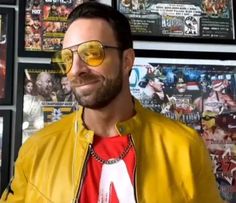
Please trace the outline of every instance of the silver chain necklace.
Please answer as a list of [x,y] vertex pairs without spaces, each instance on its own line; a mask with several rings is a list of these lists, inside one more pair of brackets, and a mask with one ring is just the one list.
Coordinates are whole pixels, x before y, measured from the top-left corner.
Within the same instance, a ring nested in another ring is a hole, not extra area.
[[95,158],[95,161],[96,159],[99,163],[111,165],[112,164],[114,164],[123,159],[128,153],[132,146],[132,142],[130,136],[129,137],[129,142],[127,146],[121,154],[116,158],[114,158],[106,160],[102,159],[95,151],[92,146],[91,144],[90,147],[90,152],[91,156]]

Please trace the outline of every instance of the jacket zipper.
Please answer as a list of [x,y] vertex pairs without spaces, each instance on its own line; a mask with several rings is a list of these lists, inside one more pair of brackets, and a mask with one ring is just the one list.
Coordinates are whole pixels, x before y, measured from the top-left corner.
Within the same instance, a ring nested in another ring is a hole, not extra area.
[[[86,168],[90,154],[91,146],[91,144],[89,144],[88,149],[84,163],[82,170],[82,172],[79,186],[77,192],[76,197],[74,203],[78,203],[76,201],[80,200],[78,199],[80,195],[82,187],[82,186],[84,179],[86,171]],[[136,163],[135,161],[135,165],[134,180],[134,194],[136,203],[138,203],[137,188],[137,176],[136,167]],[[134,148],[135,153],[136,151],[134,141],[132,136],[130,134],[131,141]],[[136,156],[136,153],[135,154]]]
[[77,203],[79,199],[82,187],[82,186],[84,179],[86,171],[86,168],[90,154],[91,144],[89,144],[85,160],[83,165],[82,170],[80,181],[80,183],[76,194],[76,198],[74,198],[74,203]]
[[137,169],[136,171],[137,167],[136,169],[137,162],[136,164],[137,161],[136,156],[136,150],[134,141],[132,135],[129,135],[131,139],[132,144],[134,148],[135,154],[135,167],[134,171],[135,169],[134,174],[134,194],[136,203],[138,203],[137,187],[137,171],[136,173]]

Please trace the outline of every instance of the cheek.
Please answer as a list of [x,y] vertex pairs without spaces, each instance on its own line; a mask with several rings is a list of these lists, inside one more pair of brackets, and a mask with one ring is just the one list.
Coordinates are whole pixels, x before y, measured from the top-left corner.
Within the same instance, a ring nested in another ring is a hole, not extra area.
[[123,70],[124,69],[123,65],[119,59],[119,61],[117,60],[113,60],[113,62],[104,64],[104,66],[100,69],[98,69],[99,73],[97,74],[100,74],[110,78],[114,78],[115,77],[122,72],[122,75],[125,74]]

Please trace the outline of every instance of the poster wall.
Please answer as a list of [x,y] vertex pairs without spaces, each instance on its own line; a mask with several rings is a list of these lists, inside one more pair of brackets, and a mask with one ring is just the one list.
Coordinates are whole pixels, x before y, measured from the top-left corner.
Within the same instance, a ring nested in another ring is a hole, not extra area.
[[214,173],[223,199],[228,203],[232,203],[236,202],[236,61],[201,60],[148,58],[137,57],[130,77],[130,88],[133,96],[140,100],[143,105],[170,118],[184,123],[196,129],[204,140],[209,151],[213,164]]
[[[62,43],[65,31],[67,30],[66,20],[71,11],[77,6],[82,3],[91,0],[21,0],[19,7],[19,21],[21,22],[19,25],[19,36],[18,55],[25,57],[49,57],[56,51],[60,50],[62,47]],[[111,0],[97,0],[100,2],[106,4],[111,5]]]
[[167,37],[203,39],[218,40],[231,40],[235,39],[235,29],[233,7],[233,0],[160,0],[115,0],[115,4],[118,10],[127,16],[129,20],[133,34],[136,36],[144,36],[147,38],[151,36],[156,37]]
[[46,51],[53,51],[60,50],[62,45],[62,40],[66,29],[66,25],[65,20],[66,22],[67,17],[71,11],[76,5],[80,3],[80,1],[60,1],[56,2],[49,0],[42,1],[27,1],[25,9],[26,13],[25,14],[25,50]]

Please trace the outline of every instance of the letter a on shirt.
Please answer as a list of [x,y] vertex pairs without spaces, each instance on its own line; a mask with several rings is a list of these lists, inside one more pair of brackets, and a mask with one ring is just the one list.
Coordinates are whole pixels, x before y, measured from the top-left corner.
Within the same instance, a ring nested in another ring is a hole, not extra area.
[[112,184],[114,187],[114,189],[116,193],[119,203],[135,203],[134,190],[133,186],[131,181],[125,164],[123,160],[121,160],[117,162],[117,163],[109,165],[107,164],[103,164],[101,173],[101,177],[99,185],[99,194],[98,203],[110,203],[110,199]]

